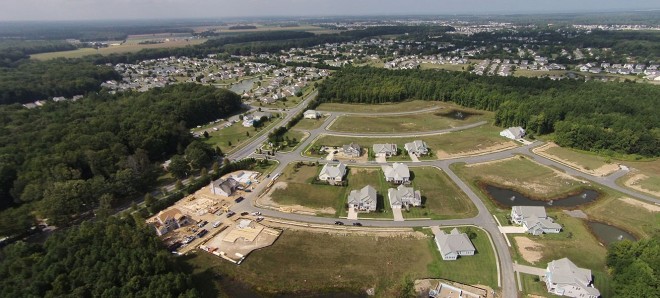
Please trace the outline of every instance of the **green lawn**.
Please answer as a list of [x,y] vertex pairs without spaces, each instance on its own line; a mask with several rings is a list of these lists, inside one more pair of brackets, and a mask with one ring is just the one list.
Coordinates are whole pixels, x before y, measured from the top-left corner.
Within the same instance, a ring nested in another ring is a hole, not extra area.
[[584,208],[585,213],[587,213],[590,219],[610,224],[630,232],[639,237],[650,237],[654,234],[660,232],[660,212],[653,212],[641,207],[632,205],[619,199],[613,198],[608,193],[608,199],[602,201]]
[[[660,158],[655,160],[647,161],[621,161],[622,164],[629,166],[632,170],[631,172],[618,180],[617,183],[622,186],[626,187],[623,182],[637,175],[644,175],[635,183],[641,190],[656,196],[658,196],[657,193],[660,193]],[[650,193],[655,192],[656,194]]]
[[[410,169],[414,177],[412,181],[412,187],[421,192],[424,207],[411,207],[409,211],[403,210],[404,218],[422,218],[443,219],[466,218],[472,217],[477,215],[477,210],[465,193],[462,192],[444,172],[434,167],[411,167]],[[390,201],[386,199],[388,205]]]
[[469,64],[439,64],[425,63],[421,63],[420,65],[420,69],[442,69],[452,71],[463,71],[467,69],[468,65]]
[[324,123],[325,119],[326,118],[321,118],[319,119],[302,119],[291,128],[294,130],[312,130],[318,128]]
[[222,149],[223,152],[227,153],[237,149],[244,145],[249,143],[253,138],[269,130],[277,124],[282,119],[274,118],[266,123],[264,127],[255,129],[254,127],[244,127],[241,122],[232,124],[232,126],[223,128],[217,131],[210,130],[209,133],[210,137],[204,140],[213,147],[218,146]]
[[[502,146],[511,141],[498,135],[501,128],[488,125],[482,125],[482,126],[470,129],[450,133],[435,135],[415,137],[353,137],[329,135],[321,135],[310,147],[323,145],[328,146],[341,146],[353,142],[357,143],[364,148],[372,148],[373,144],[380,143],[396,143],[399,148],[403,148],[404,144],[416,140],[422,140],[426,142],[431,151],[436,152],[440,150],[446,154],[453,154],[466,153],[475,150],[481,150],[495,146]],[[404,160],[410,160],[407,155],[402,154]],[[307,149],[304,154],[312,156]],[[432,158],[437,158],[435,154]],[[395,159],[390,160],[395,161]]]
[[287,182],[287,188],[274,190],[271,196],[276,203],[286,205],[299,205],[314,208],[339,208],[338,200],[345,200],[345,195],[346,187],[316,184],[311,184],[311,182],[318,174],[322,167],[304,165],[295,170],[294,164],[288,164],[278,182]]
[[552,75],[559,76],[566,74],[566,70],[554,70],[544,71],[526,70],[522,70],[518,69],[514,71],[513,72],[513,76],[522,77],[537,77],[548,76]]
[[608,162],[609,158],[596,155],[592,153],[582,152],[572,149],[561,147],[553,147],[546,150],[545,152],[549,154],[557,157],[564,160],[574,163],[587,170],[593,170],[601,167],[609,163]]
[[[463,120],[457,120],[447,116],[448,111],[442,110],[437,112],[407,115],[404,117],[380,116],[345,115],[337,118],[329,128],[330,130],[344,132],[367,133],[385,133],[408,132],[421,132],[438,130],[466,125],[487,119],[488,117],[483,114],[475,114]],[[455,110],[456,113],[460,112],[467,116],[468,111]]]
[[544,282],[539,280],[537,276],[530,275],[521,273],[520,276],[524,295],[525,294],[530,294],[545,297],[553,297],[551,298],[559,297],[563,297],[552,294],[548,293],[546,286]]
[[[476,238],[471,240],[477,251],[476,255],[461,257],[454,261],[443,261],[433,238],[428,240],[429,249],[433,251],[434,259],[439,260],[427,266],[432,277],[443,278],[468,284],[480,284],[489,286],[495,290],[497,287],[497,270],[495,258],[487,233],[478,228],[471,227],[471,229],[476,232]],[[464,232],[466,228],[459,228],[459,231]],[[448,233],[451,229],[442,229]]]
[[359,112],[382,113],[413,111],[448,105],[447,103],[432,101],[413,100],[399,103],[367,104],[330,103],[323,103],[317,107],[317,110],[325,111],[348,112]]
[[[213,287],[207,290],[210,296],[221,288],[234,288],[238,282],[263,293],[272,295],[276,293],[314,293],[309,297],[325,293],[335,292],[342,296],[348,293],[360,293],[350,297],[362,297],[365,289],[375,287],[376,297],[399,297],[405,276],[413,279],[430,277],[435,272],[428,269],[438,270],[446,277],[454,280],[463,281],[453,272],[443,271],[444,263],[439,264],[437,251],[431,248],[429,239],[408,237],[382,237],[328,234],[286,230],[272,246],[252,252],[241,265],[237,266],[205,252],[199,252],[182,258],[192,267],[197,276],[212,283]],[[461,261],[457,263],[467,264],[471,260]],[[469,280],[478,278],[473,274]],[[489,268],[496,268],[493,263]],[[212,279],[207,276],[217,276]]]
[[343,217],[347,216],[347,211],[346,206],[348,196],[351,190],[358,190],[367,185],[373,186],[377,191],[378,198],[377,207],[377,212],[363,213],[359,214],[359,217],[370,218],[393,218],[391,207],[387,198],[387,191],[390,186],[388,182],[385,181],[382,171],[379,167],[373,167],[369,168],[361,167],[350,167],[348,174],[348,185],[346,189],[346,192],[339,203],[342,208],[339,211],[338,216]]

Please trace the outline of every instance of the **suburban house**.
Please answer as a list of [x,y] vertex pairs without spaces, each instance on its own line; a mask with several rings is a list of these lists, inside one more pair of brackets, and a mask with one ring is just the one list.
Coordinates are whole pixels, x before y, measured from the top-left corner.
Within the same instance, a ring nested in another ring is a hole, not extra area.
[[574,263],[567,258],[563,258],[549,262],[544,276],[548,292],[557,295],[573,297],[596,298],[600,296],[599,290],[594,287],[593,282],[592,275],[590,270],[577,267]]
[[388,196],[390,204],[393,209],[398,208],[402,208],[402,206],[421,206],[421,196],[420,191],[416,191],[411,187],[407,187],[403,185],[400,185],[396,188],[388,188]]
[[353,208],[359,211],[371,212],[376,211],[377,201],[377,193],[375,188],[369,185],[368,185],[359,190],[352,190],[348,197],[348,204],[349,208]]
[[244,115],[242,125],[245,127],[253,127],[255,122],[259,122],[264,117],[268,119],[272,118],[272,114],[268,113],[255,113],[251,115]]
[[410,173],[409,169],[407,165],[402,163],[393,163],[392,166],[387,165],[383,165],[382,168],[386,181],[398,184],[408,183],[410,180]]
[[413,154],[419,157],[420,156],[428,154],[428,148],[426,143],[420,140],[414,140],[413,142],[407,143],[403,146],[408,153]]
[[303,113],[304,118],[309,119],[316,119],[320,117],[320,113],[314,110],[308,110]]
[[211,191],[214,195],[231,196],[238,186],[239,186],[239,182],[232,178],[229,178],[225,179],[220,179],[211,182]]
[[359,157],[361,154],[361,148],[358,144],[354,143],[351,143],[347,145],[343,145],[343,152],[345,156],[352,157]]
[[373,147],[373,152],[376,157],[389,157],[397,155],[397,145],[395,144],[374,144]]
[[521,127],[510,127],[500,132],[500,135],[507,138],[514,139],[520,139],[524,137],[525,135],[525,130]]
[[541,206],[512,206],[511,219],[513,223],[523,226],[526,230],[526,232],[536,236],[544,233],[559,233],[562,227],[553,221],[553,219],[548,217],[545,210],[545,207]]
[[159,212],[150,222],[154,227],[158,236],[164,235],[165,234],[189,223],[188,217],[186,215],[182,214],[180,210],[176,208],[171,208]]
[[469,238],[465,233],[461,233],[455,228],[448,234],[442,231],[435,233],[435,241],[443,259],[444,260],[456,260],[460,256],[467,256],[474,255],[476,250]]
[[346,165],[340,162],[339,164],[335,165],[325,164],[320,172],[318,177],[320,181],[325,181],[332,185],[342,184],[343,178],[346,174]]

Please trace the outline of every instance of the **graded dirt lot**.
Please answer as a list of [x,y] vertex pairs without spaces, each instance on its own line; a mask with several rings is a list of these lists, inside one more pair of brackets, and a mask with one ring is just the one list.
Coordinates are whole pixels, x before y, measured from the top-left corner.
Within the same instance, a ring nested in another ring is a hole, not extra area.
[[544,246],[532,240],[527,237],[521,236],[515,236],[514,239],[516,242],[518,248],[518,252],[519,252],[523,259],[532,264],[534,264],[542,259],[542,250],[540,249]]
[[554,143],[551,142],[533,149],[533,152],[542,156],[556,161],[582,172],[595,176],[606,176],[619,170],[619,165],[615,163],[607,163],[606,158],[580,152],[567,148],[560,147]]

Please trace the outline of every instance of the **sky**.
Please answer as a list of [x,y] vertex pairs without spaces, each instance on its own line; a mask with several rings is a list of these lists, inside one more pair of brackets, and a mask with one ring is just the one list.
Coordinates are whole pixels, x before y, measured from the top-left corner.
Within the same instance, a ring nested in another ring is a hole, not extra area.
[[89,20],[211,18],[282,16],[303,16],[386,15],[411,15],[482,14],[540,13],[573,12],[628,11],[639,10],[660,9],[660,1],[656,0],[181,0],[0,0],[0,21],[33,20]]

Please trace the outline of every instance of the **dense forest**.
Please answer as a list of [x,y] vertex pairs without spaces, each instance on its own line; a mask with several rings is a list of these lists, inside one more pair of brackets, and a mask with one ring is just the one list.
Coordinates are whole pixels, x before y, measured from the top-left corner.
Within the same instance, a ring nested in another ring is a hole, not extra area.
[[29,55],[39,53],[71,50],[75,50],[77,47],[63,40],[57,40],[53,41],[49,40],[32,40],[28,41],[20,40],[0,40],[0,67],[13,67],[17,66],[17,62],[22,60],[29,59]]
[[238,95],[228,90],[194,84],[181,84],[152,90],[144,93],[127,93],[112,95],[106,93],[94,94],[76,102],[49,103],[39,109],[26,109],[16,105],[0,106],[0,202],[0,208],[6,209],[0,213],[0,235],[9,235],[23,231],[32,224],[30,210],[34,210],[42,218],[49,218],[49,222],[56,225],[67,224],[78,215],[97,207],[101,202],[111,204],[125,198],[143,194],[153,186],[157,177],[156,161],[162,161],[174,154],[184,154],[192,165],[208,161],[211,150],[193,140],[188,128],[217,119],[238,111],[242,105]]
[[660,277],[658,273],[660,270],[660,236],[657,235],[649,239],[643,239],[635,242],[627,241],[623,241],[617,242],[608,248],[607,264],[613,276],[614,297],[657,297],[660,289]]
[[196,288],[191,274],[186,271],[184,265],[170,254],[150,229],[144,228],[144,222],[133,222],[132,219],[124,220],[110,218],[104,221],[87,222],[49,237],[43,245],[20,242],[5,247],[0,253],[0,296],[5,297],[198,297],[200,292]]
[[23,61],[12,67],[0,67],[0,104],[24,103],[47,99],[56,96],[64,96],[70,98],[75,95],[83,95],[89,92],[99,90],[102,82],[112,79],[121,79],[121,77],[112,67],[104,65],[98,65],[78,59],[56,59],[47,61]]
[[586,150],[605,151],[646,156],[660,156],[660,118],[656,115],[660,109],[660,87],[648,84],[587,82],[569,80],[553,81],[549,79],[477,76],[469,73],[427,70],[391,70],[366,67],[347,67],[337,72],[330,78],[322,83],[319,89],[319,100],[329,102],[377,103],[402,101],[410,99],[452,101],[464,106],[496,112],[495,123],[501,126],[525,126],[529,133],[540,135],[554,133],[556,142],[561,145]]

